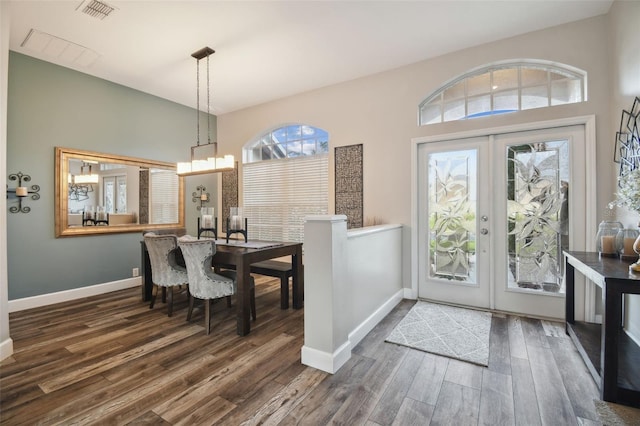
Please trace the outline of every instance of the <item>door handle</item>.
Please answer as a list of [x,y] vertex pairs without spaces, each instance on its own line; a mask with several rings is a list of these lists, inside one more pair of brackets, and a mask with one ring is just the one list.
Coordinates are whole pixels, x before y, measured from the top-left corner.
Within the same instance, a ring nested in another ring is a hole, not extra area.
[[482,217],[481,215],[481,219],[483,222],[487,222],[488,220],[488,216],[484,215]]
[[489,232],[487,228],[482,228],[480,232],[483,235],[487,235]]

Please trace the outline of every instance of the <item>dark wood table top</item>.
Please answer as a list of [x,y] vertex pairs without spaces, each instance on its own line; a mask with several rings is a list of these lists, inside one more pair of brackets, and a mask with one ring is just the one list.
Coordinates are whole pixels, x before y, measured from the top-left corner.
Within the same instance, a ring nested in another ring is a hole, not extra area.
[[574,264],[577,262],[571,262],[571,258],[584,265],[603,279],[614,279],[636,281],[640,281],[640,274],[629,272],[628,266],[635,261],[623,259],[616,257],[611,257],[601,256],[598,252],[565,251],[564,253],[568,256],[570,263]]

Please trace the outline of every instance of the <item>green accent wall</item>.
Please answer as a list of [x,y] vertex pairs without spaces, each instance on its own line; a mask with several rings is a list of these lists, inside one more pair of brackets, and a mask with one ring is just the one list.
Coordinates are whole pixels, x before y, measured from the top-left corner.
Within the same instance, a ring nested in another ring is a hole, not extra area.
[[[196,115],[194,109],[107,81],[10,51],[8,73],[7,174],[21,172],[32,177],[30,184],[40,185],[40,199],[23,201],[32,209],[29,213],[7,213],[8,299],[12,300],[126,279],[132,276],[132,268],[140,268],[140,233],[133,233],[63,238],[54,237],[54,147],[58,146],[173,162],[189,160],[190,147],[196,140]],[[203,184],[209,189],[218,188],[215,175],[186,178],[185,193],[185,219],[188,232],[194,235],[197,213],[191,195],[197,185]],[[212,122],[214,136],[216,119],[213,115]],[[15,201],[7,199],[8,208]]]

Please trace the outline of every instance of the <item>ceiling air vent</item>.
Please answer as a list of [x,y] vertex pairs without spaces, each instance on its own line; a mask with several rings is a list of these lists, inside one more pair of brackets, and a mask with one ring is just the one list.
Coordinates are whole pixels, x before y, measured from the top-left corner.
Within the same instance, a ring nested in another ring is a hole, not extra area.
[[77,9],[84,13],[92,17],[102,20],[107,17],[115,8],[103,2],[95,0],[84,0]]

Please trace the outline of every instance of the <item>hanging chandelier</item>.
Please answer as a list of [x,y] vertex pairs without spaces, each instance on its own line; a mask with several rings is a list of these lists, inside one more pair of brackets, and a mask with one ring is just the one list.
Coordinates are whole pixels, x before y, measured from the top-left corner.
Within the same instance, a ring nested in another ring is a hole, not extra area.
[[[233,155],[226,155],[222,157],[218,157],[217,148],[217,142],[211,142],[210,109],[209,58],[215,51],[207,46],[191,54],[197,61],[197,71],[196,75],[197,85],[197,144],[191,147],[191,162],[177,162],[177,174],[181,176],[187,176],[218,172],[233,170],[235,166],[235,160]],[[207,143],[200,144],[200,60],[206,58],[207,75]]]
[[87,163],[83,163],[80,169],[81,173],[73,177],[73,184],[90,184],[99,182],[99,174],[92,174],[92,165]]

